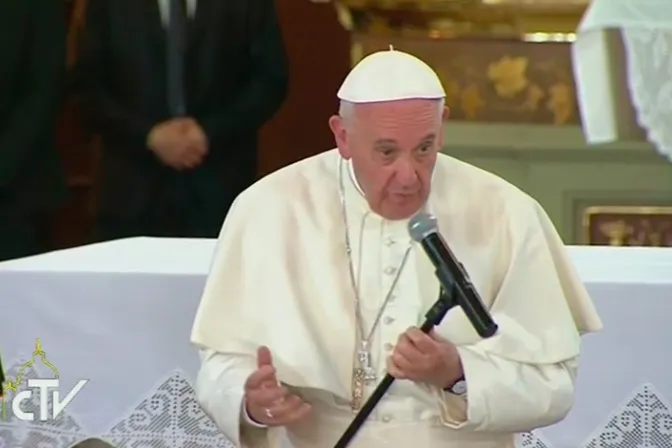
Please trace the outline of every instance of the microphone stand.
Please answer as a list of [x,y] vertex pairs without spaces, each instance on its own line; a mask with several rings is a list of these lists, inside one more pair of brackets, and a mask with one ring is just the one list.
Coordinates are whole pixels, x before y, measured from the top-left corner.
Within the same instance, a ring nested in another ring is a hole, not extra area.
[[[388,373],[379,384],[363,406],[334,447],[335,448],[346,448],[379,402],[395,380],[395,378]],[[454,299],[455,295],[459,293],[456,283],[452,282],[452,289],[451,294],[446,293],[442,287],[438,299],[435,303],[425,315],[425,321],[420,328],[423,333],[427,334],[442,321],[448,311],[458,304]]]

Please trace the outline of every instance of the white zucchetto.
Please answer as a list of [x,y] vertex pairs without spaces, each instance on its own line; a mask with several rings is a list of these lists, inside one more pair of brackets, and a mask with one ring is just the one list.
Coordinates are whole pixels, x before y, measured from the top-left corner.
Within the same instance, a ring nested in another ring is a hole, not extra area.
[[439,78],[433,69],[420,59],[410,54],[395,50],[390,46],[390,50],[377,52],[369,55],[364,58],[353,68],[345,79],[337,94],[339,99],[353,103],[367,103],[414,99],[441,99],[446,97],[445,92]]

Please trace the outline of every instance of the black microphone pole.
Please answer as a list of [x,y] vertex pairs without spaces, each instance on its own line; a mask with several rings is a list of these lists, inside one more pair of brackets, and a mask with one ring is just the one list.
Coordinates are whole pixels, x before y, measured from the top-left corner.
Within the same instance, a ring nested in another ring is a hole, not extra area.
[[[436,219],[428,214],[422,213],[415,216],[409,224],[409,231],[413,240],[421,244],[436,269],[435,274],[441,286],[440,297],[426,315],[426,319],[421,328],[424,333],[429,333],[435,326],[439,324],[449,310],[455,306],[460,306],[476,331],[482,338],[489,338],[496,334],[498,327],[485,308],[467,273],[454,256],[439,234]],[[384,395],[395,380],[391,375],[387,374],[377,387],[353,420],[337,443],[333,448],[346,448]]]
[[438,232],[432,232],[419,241],[437,268],[436,273],[441,285],[454,284],[457,292],[454,297],[456,304],[460,306],[476,331],[483,338],[488,338],[494,336],[498,330],[498,326],[493,320],[464,269],[454,256]]
[[485,307],[469,276],[452,252],[439,233],[437,221],[434,216],[424,213],[420,213],[412,218],[409,224],[409,232],[413,240],[421,244],[428,257],[436,269],[436,274],[441,286],[447,288],[454,283],[457,291],[453,298],[462,309],[476,331],[483,338],[489,338],[496,334],[498,327]]
[[[355,436],[361,427],[395,380],[395,378],[388,373],[375,389],[334,447],[335,448],[346,448]],[[458,304],[453,299],[455,291],[448,293],[442,288],[438,299],[435,303],[425,315],[426,320],[420,328],[422,332],[426,334],[430,332],[434,327],[440,323],[450,309]]]

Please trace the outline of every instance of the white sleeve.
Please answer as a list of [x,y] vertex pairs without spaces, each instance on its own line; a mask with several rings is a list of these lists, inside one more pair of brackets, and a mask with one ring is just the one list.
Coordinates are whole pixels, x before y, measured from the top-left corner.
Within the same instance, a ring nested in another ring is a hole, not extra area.
[[253,421],[244,409],[244,385],[249,375],[253,373],[256,368],[256,361],[255,357],[220,353],[208,349],[200,351],[201,361],[201,367],[198,374],[195,387],[198,400],[203,408],[234,446],[243,447],[255,444],[257,440],[267,437],[266,427]]
[[476,431],[517,433],[524,432],[556,423],[564,418],[572,407],[574,396],[574,384],[578,361],[574,359],[561,363],[541,365],[523,364],[482,353],[473,347],[458,347],[464,371],[467,388],[467,396],[458,396],[439,389],[434,389],[440,407],[443,424],[452,428]]

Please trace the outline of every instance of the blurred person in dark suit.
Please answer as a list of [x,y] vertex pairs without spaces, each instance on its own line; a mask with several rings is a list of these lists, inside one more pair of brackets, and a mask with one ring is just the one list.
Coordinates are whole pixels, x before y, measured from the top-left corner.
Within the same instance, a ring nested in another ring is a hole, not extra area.
[[55,145],[55,130],[64,88],[66,67],[66,39],[67,27],[63,2],[52,0],[0,1],[0,135],[0,261],[36,254],[48,250],[47,231],[47,214],[67,196],[65,177]]
[[273,0],[89,0],[76,75],[86,117],[103,142],[98,219],[99,238],[104,240],[135,236],[216,237],[228,210],[235,197],[255,181],[257,161],[257,133],[280,107],[286,95],[288,72],[285,51]]

